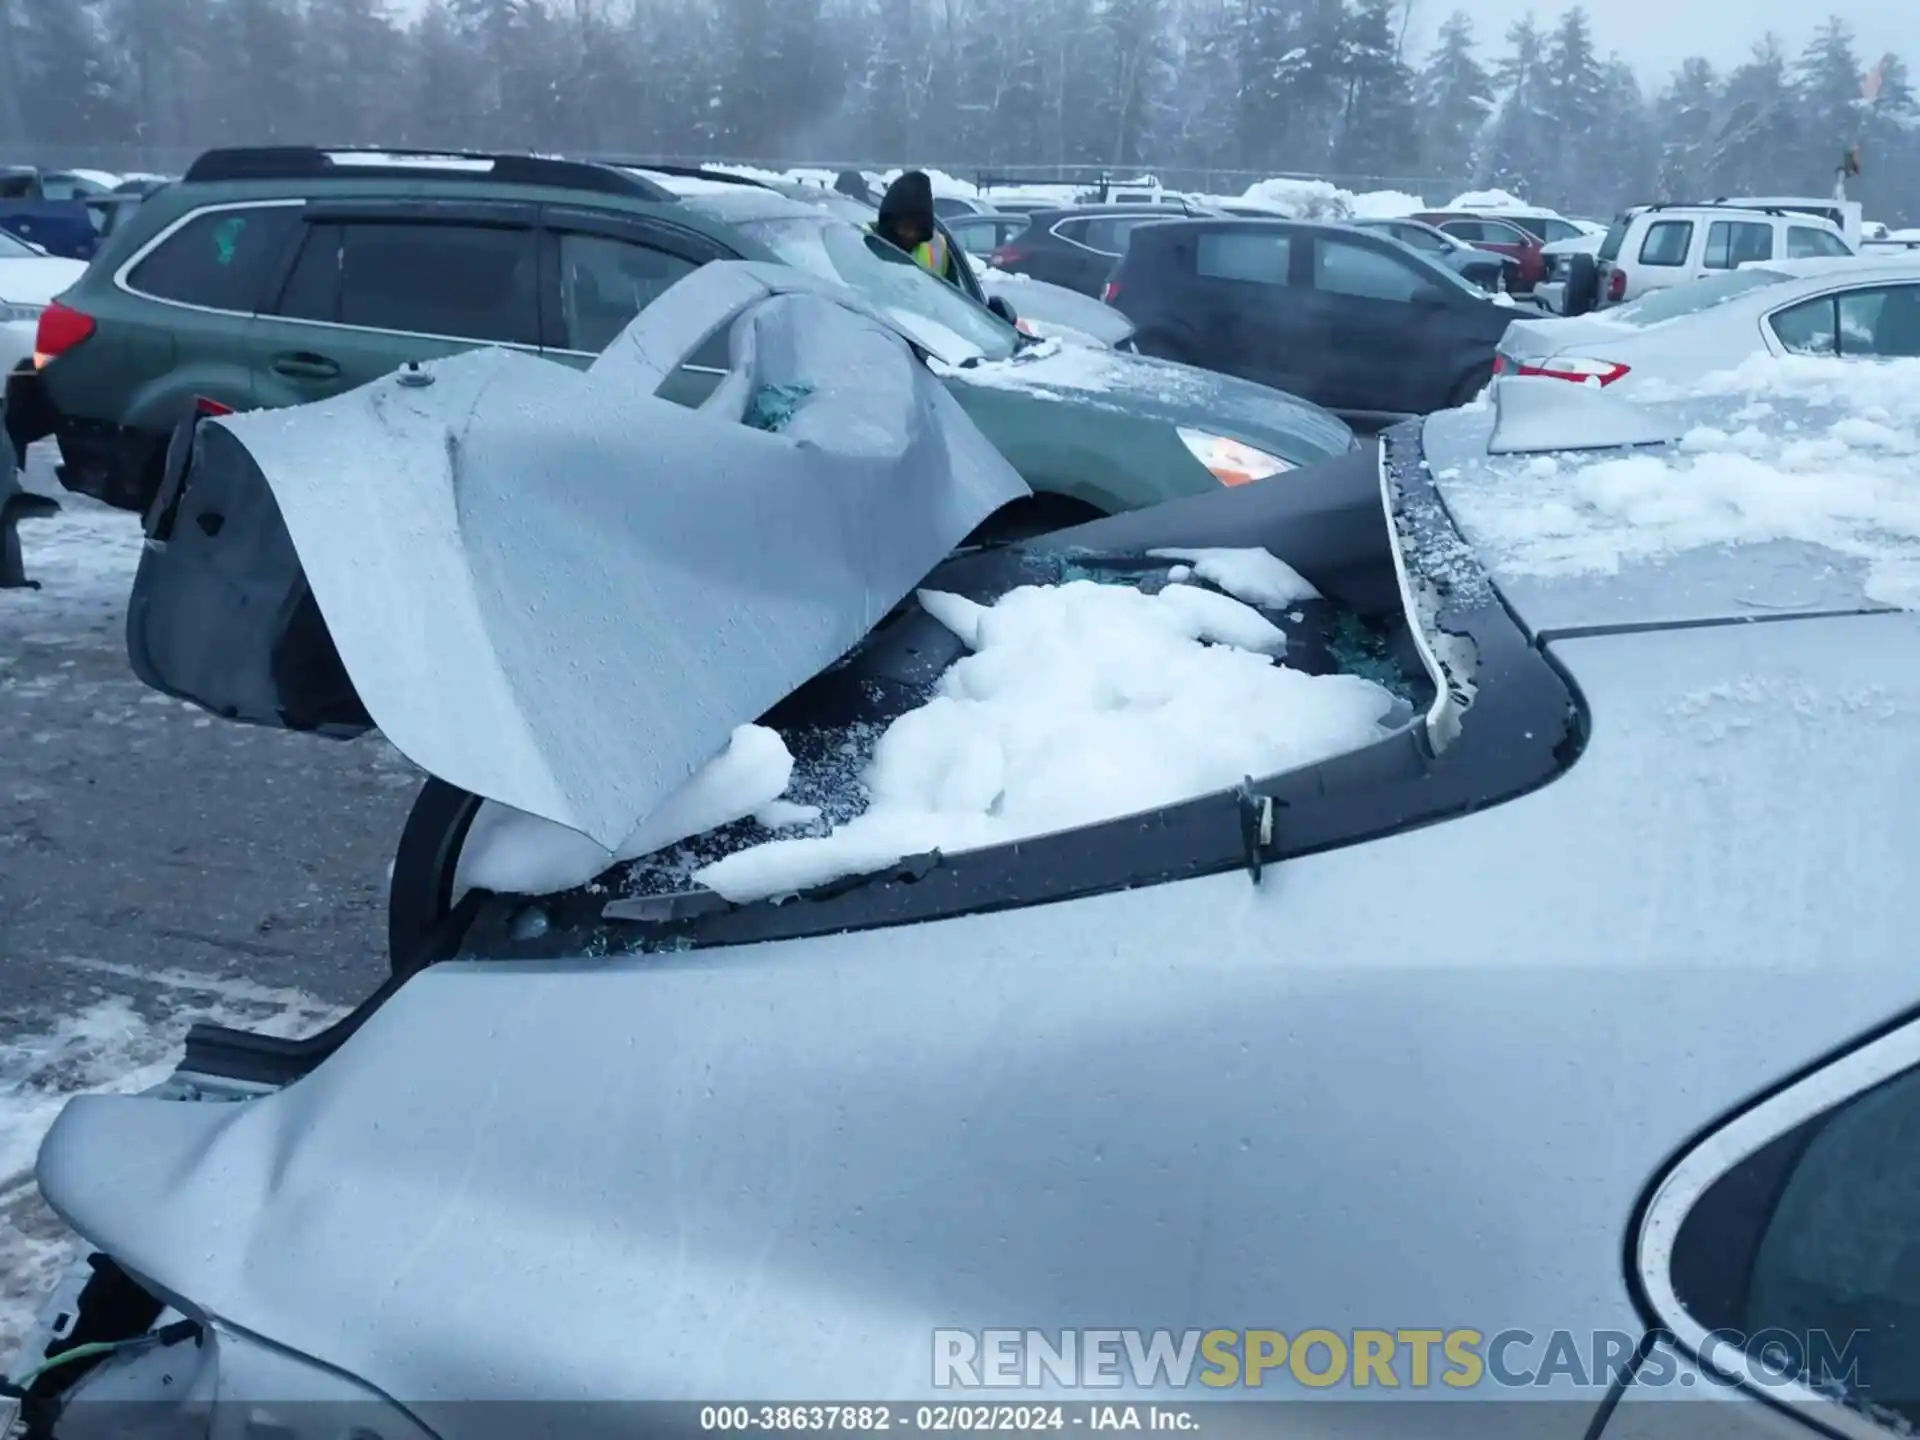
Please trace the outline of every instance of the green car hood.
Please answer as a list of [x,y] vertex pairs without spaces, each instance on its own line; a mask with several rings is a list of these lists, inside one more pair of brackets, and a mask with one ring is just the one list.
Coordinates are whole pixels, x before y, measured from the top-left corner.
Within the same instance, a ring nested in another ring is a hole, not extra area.
[[1351,429],[1336,416],[1312,404],[1266,386],[1171,361],[1124,352],[1052,343],[1030,348],[1005,361],[984,361],[941,372],[968,386],[1010,391],[1074,406],[1227,436],[1299,465],[1350,451],[1357,442]]

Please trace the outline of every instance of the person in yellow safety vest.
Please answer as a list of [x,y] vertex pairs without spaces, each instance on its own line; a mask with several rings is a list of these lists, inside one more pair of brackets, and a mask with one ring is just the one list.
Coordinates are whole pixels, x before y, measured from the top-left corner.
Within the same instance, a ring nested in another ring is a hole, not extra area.
[[960,288],[959,260],[936,225],[932,184],[926,173],[912,169],[903,173],[889,186],[882,199],[877,220],[871,226],[872,233],[896,246],[933,274]]

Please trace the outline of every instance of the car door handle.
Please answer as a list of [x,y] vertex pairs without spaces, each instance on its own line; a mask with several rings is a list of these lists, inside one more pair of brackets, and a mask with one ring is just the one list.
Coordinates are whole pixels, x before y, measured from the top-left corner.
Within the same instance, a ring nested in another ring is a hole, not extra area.
[[275,355],[271,363],[272,372],[287,378],[322,381],[339,378],[341,369],[338,363],[326,357],[308,352]]

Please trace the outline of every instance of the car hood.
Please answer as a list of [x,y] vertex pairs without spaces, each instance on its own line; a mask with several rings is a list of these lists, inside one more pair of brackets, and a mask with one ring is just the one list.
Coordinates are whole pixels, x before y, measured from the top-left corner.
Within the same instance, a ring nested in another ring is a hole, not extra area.
[[[747,725],[852,647],[985,517],[1031,492],[912,352],[853,297],[782,268],[732,262],[702,267],[659,296],[585,372],[498,348],[431,362],[316,404],[208,421],[240,442],[273,495],[344,667],[369,716],[395,746],[428,773],[498,803],[572,829],[612,851],[635,834]],[[733,368],[697,412],[656,396],[660,381],[727,326]]]
[[1354,447],[1353,431],[1338,417],[1308,402],[1265,386],[1171,361],[1134,354],[1043,342],[1008,360],[941,369],[941,373],[967,384],[1025,394],[1038,400],[1093,409],[1107,413],[1221,434],[1294,461],[1342,453]]
[[0,302],[29,305],[45,305],[78,281],[88,268],[83,262],[53,257],[0,258]]

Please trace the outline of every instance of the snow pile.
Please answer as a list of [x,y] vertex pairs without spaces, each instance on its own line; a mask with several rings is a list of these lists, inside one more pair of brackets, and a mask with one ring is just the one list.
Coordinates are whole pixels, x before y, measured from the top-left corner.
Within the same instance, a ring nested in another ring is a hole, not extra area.
[[1253,183],[1242,195],[1226,197],[1195,196],[1201,204],[1254,206],[1285,218],[1326,221],[1400,218],[1426,209],[1422,197],[1396,191],[1350,192],[1325,181],[1275,177]]
[[[1149,550],[1150,557],[1189,561],[1192,574],[1243,601],[1275,610],[1320,597],[1317,589],[1294,569],[1264,549],[1194,549],[1166,548]],[[1177,574],[1172,577],[1178,581],[1187,577]]]
[[[977,186],[936,169],[929,169],[924,172],[928,176],[934,195],[940,197],[974,199],[979,197]],[[883,190],[906,171],[894,168],[878,177],[878,189]]]
[[[929,702],[895,720],[879,739],[864,778],[868,808],[826,836],[775,840],[740,850],[694,872],[693,878],[736,903],[782,896],[934,850],[956,852],[1059,831],[1172,803],[1351,750],[1380,736],[1402,703],[1380,685],[1353,675],[1310,675],[1279,663],[1286,636],[1247,603],[1192,584],[1172,583],[1152,594],[1128,586],[1081,581],[1016,589],[988,607],[949,593],[921,592],[921,605],[973,651],[946,671]],[[1196,551],[1196,565],[1258,592],[1299,596],[1306,583],[1283,567]]]
[[588,836],[544,818],[490,802],[477,814],[456,866],[454,900],[474,888],[514,894],[551,894],[584,884],[616,864],[635,860],[695,835],[762,812],[780,819],[762,821],[770,830],[813,819],[813,814],[795,814],[805,806],[769,811],[790,782],[794,761],[777,732],[755,725],[737,727],[728,746],[644,822],[617,852],[609,852]]
[[1475,466],[1472,473],[1442,475],[1449,509],[1496,567],[1508,574],[1548,577],[1615,573],[1625,564],[1707,547],[1785,541],[1815,545],[1866,562],[1865,595],[1873,602],[1920,610],[1920,359],[1865,363],[1821,358],[1756,356],[1735,370],[1713,374],[1678,392],[1677,415],[1703,419],[1671,446],[1632,454],[1565,454]]
[[1469,191],[1455,197],[1445,208],[1460,211],[1514,210],[1536,213],[1547,213],[1523,199],[1501,189],[1482,191]]

